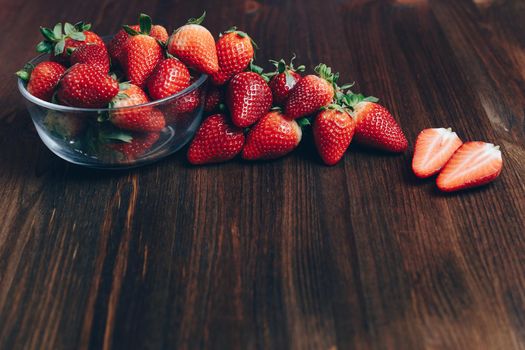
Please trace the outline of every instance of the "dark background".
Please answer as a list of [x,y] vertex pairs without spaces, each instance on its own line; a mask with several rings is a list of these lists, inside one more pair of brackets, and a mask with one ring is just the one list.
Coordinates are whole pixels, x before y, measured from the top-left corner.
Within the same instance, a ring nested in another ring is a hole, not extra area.
[[[305,349],[525,349],[524,131],[525,96],[525,1],[420,0],[386,1],[347,0],[247,1],[26,1],[0,0],[0,107],[0,349],[146,348]],[[342,162],[332,168],[320,164],[308,132],[298,152],[273,162],[232,162],[222,165],[189,167],[182,152],[151,166],[125,172],[99,172],[70,165],[54,156],[38,139],[15,84],[14,72],[35,55],[33,46],[40,40],[38,26],[52,26],[59,21],[89,21],[100,35],[114,33],[122,23],[133,23],[139,12],[146,12],[170,31],[206,9],[209,13],[205,23],[214,34],[235,24],[250,34],[259,45],[258,62],[298,54],[297,62],[313,67],[321,61],[341,72],[342,81],[357,81],[357,90],[379,97],[399,121],[412,145],[421,128],[451,126],[465,140],[485,140],[502,146],[505,170],[496,182],[481,189],[450,195],[438,193],[433,182],[416,180],[410,170],[411,150],[402,155],[388,155],[352,147]]]

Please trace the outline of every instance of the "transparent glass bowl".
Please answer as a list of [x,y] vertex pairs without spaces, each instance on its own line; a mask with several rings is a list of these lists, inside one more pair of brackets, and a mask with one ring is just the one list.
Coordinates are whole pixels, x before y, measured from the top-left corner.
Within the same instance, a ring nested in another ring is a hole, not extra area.
[[[106,169],[120,169],[141,166],[169,156],[184,146],[193,136],[201,121],[206,91],[207,75],[201,75],[186,89],[176,94],[163,99],[140,105],[120,108],[91,109],[70,107],[52,103],[36,98],[27,91],[24,80],[18,79],[18,87],[25,100],[29,112],[39,135],[46,146],[54,153],[69,162],[88,167]],[[159,132],[141,133],[127,131],[116,128],[107,120],[110,115],[116,113],[151,113],[153,109],[155,113],[162,112],[166,121],[166,127]],[[48,59],[48,54],[43,54],[30,61],[35,65]]]

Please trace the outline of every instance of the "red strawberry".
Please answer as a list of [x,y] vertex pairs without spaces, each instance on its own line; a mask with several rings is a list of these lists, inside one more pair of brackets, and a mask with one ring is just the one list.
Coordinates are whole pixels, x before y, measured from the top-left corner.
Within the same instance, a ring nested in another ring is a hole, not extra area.
[[168,32],[167,31],[165,27],[160,25],[153,25],[149,34],[151,36],[161,42],[161,43],[166,44],[169,38]]
[[166,122],[163,113],[154,107],[138,107],[136,108],[132,108],[128,110],[116,111],[111,113],[110,120],[114,125],[121,129],[139,132],[153,132],[162,130],[165,126]]
[[271,107],[272,103],[272,96],[271,91],[267,83],[259,74],[252,72],[243,72],[234,76],[228,85],[227,92],[226,102],[232,114],[232,120],[235,125],[239,127],[247,127],[255,123],[266,114]]
[[73,65],[77,63],[83,63],[92,65],[100,69],[102,72],[107,73],[109,72],[110,64],[109,56],[105,46],[98,45],[92,44],[83,44],[75,49],[71,49],[72,51],[70,58],[71,64]]
[[201,102],[200,95],[200,89],[196,89],[188,93],[174,101],[175,108],[174,110],[179,114],[184,113],[188,113],[193,111],[199,107]]
[[190,74],[188,68],[181,62],[177,59],[173,58],[168,58],[159,62],[155,69],[147,81],[147,86],[149,94],[153,99],[161,99],[175,94],[187,88],[190,84]]
[[291,118],[297,118],[317,112],[321,108],[331,103],[334,97],[335,90],[334,87],[338,77],[337,73],[332,73],[330,68],[323,64],[319,64],[315,69],[319,76],[313,75],[308,75],[301,79],[289,93],[289,97],[285,104],[285,113]]
[[442,170],[437,178],[437,186],[441,191],[450,192],[480,186],[489,183],[500,175],[502,168],[502,156],[498,146],[488,143],[476,141],[464,143],[452,156]]
[[87,64],[77,64],[65,72],[58,85],[57,95],[60,101],[65,104],[73,107],[94,108],[102,108],[107,106],[112,99],[119,92],[118,82],[95,67]]
[[[120,29],[113,37],[109,43],[108,42],[107,48],[108,52],[113,63],[117,62],[123,48],[127,40],[130,36],[124,29]],[[140,30],[138,25],[133,25],[129,27],[136,31]]]
[[113,143],[107,146],[111,149],[120,153],[124,161],[132,161],[141,156],[149,150],[158,140],[160,136],[158,132],[153,132],[155,133],[139,134],[133,135],[132,139],[128,142],[123,142]]
[[354,107],[354,117],[357,123],[354,139],[357,143],[381,150],[392,152],[404,152],[408,147],[408,142],[400,127],[387,109],[376,103],[365,101],[360,101]]
[[123,48],[119,58],[124,70],[124,73],[131,83],[138,85],[140,87],[144,87],[147,79],[152,73],[157,65],[163,58],[163,50],[157,41],[150,36],[143,34],[139,34],[128,38]]
[[79,136],[86,128],[87,124],[87,119],[81,115],[70,113],[61,112],[50,109],[43,120],[43,124],[49,132],[58,137],[64,140],[72,140]]
[[101,46],[105,46],[103,40],[96,34],[88,29],[90,29],[92,24],[87,24],[80,22],[74,25],[66,22],[63,27],[61,23],[57,23],[53,29],[45,28],[41,27],[40,30],[45,39],[38,44],[36,48],[37,52],[45,53],[49,52],[52,53],[52,59],[58,62],[65,64],[69,64],[69,58],[68,49],[74,49],[84,44],[93,44]]
[[120,83],[119,86],[119,92],[117,96],[115,96],[111,102],[111,108],[117,108],[133,106],[143,104],[150,102],[148,97],[146,93],[142,89],[136,85],[129,83]]
[[202,123],[193,140],[188,150],[187,158],[190,163],[195,165],[202,164],[223,162],[232,159],[241,152],[245,139],[242,129],[236,127],[229,122],[224,114],[216,114],[210,116]]
[[316,116],[313,126],[313,133],[316,146],[319,153],[323,161],[328,165],[334,165],[340,161],[349,146],[354,134],[356,124],[354,120],[347,111],[338,106],[333,109],[329,108],[321,111]]
[[[139,19],[140,24],[128,26],[127,27],[134,31],[138,33],[147,34],[161,42],[166,43],[169,37],[166,28],[160,25],[151,25],[151,19],[148,15],[144,14],[140,14]],[[108,44],[108,51],[112,60],[117,61],[120,54],[125,43],[130,36],[125,29],[120,29],[117,33]],[[148,25],[150,29],[148,33]]]
[[439,172],[458,148],[462,145],[462,142],[455,132],[452,132],[451,129],[438,128],[424,129],[417,137],[412,164],[412,168],[416,177],[423,178],[429,177]]
[[297,121],[291,119],[284,115],[279,111],[271,111],[262,118],[250,131],[247,136],[245,145],[242,151],[242,158],[247,160],[264,159],[273,159],[281,157],[287,154],[296,148],[300,143],[302,136],[302,131]]
[[[170,119],[173,119],[176,115],[193,112],[195,110],[200,106],[201,102],[201,92],[202,86],[189,92],[187,92],[183,95],[176,98],[170,101],[166,108],[166,113],[171,116]],[[192,77],[190,79],[190,85],[194,83],[196,79]]]
[[236,74],[242,72],[247,68],[254,56],[254,50],[251,38],[245,33],[241,31],[237,31],[235,26],[224,33],[217,42],[216,49],[218,58],[219,70],[211,76],[211,81],[216,85],[223,85]]
[[[162,130],[165,126],[165,119],[163,113],[157,109],[153,107],[146,106],[112,111],[110,114],[109,120],[116,126],[122,129],[140,132],[153,132]],[[121,84],[121,92],[111,101],[112,108],[116,108],[127,107],[147,103],[148,99],[144,91],[134,84]]]
[[214,39],[211,33],[204,27],[200,25],[205,18],[205,12],[199,19],[190,19],[187,24],[181,27],[174,32],[168,42],[168,53],[178,58],[189,67],[192,67],[203,73],[211,75],[217,72],[219,69],[217,53]]
[[223,99],[223,91],[219,87],[210,84],[207,90],[205,102],[204,109],[207,112],[211,112],[217,109]]
[[293,56],[289,65],[287,65],[283,59],[279,61],[270,60],[276,67],[276,71],[267,75],[272,77],[269,83],[272,92],[274,104],[281,105],[287,100],[291,90],[295,87],[296,83],[302,78],[300,74],[297,73],[297,71],[303,72],[306,67],[302,65],[294,69],[293,62],[296,56]]
[[18,77],[27,82],[27,91],[36,97],[46,101],[51,101],[55,89],[59,81],[66,70],[66,68],[58,63],[46,61],[40,63],[35,66],[28,64],[21,70],[16,73]]

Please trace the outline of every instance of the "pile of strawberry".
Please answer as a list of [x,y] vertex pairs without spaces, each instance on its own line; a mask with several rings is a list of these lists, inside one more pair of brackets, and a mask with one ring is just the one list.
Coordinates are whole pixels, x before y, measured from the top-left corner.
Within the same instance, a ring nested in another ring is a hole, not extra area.
[[[233,28],[221,33],[217,43],[209,31],[201,25],[204,15],[175,30],[170,37],[164,27],[152,24],[150,17],[141,14],[138,25],[124,26],[107,45],[86,23],[56,25],[53,29],[40,28],[45,40],[37,44],[37,51],[51,53],[50,60],[17,72],[18,76],[27,81],[27,90],[36,97],[63,105],[86,108],[123,107],[137,105],[170,96],[187,88],[199,73],[208,74],[211,80],[205,103],[206,111],[215,111],[222,105],[222,113],[209,116],[201,125],[188,151],[188,158],[192,165],[227,161],[242,153],[243,159],[274,159],[285,155],[297,147],[302,137],[302,128],[312,123],[315,141],[324,163],[332,165],[340,160],[353,138],[359,143],[389,151],[401,152],[407,149],[407,141],[398,125],[386,109],[375,103],[376,99],[352,93],[349,89],[350,85],[337,86],[338,75],[324,64],[317,65],[314,74],[302,76],[304,65],[295,69],[292,64],[286,65],[283,60],[275,62],[276,72],[264,74],[254,63],[254,43],[247,34]],[[152,133],[161,131],[166,125],[166,116],[156,108],[147,108],[137,111],[116,111],[101,119],[120,129],[137,133]],[[177,113],[190,112],[199,106],[198,95],[177,108]],[[142,136],[136,134],[118,137],[121,141],[151,146]],[[126,154],[127,160],[147,151],[134,146],[126,146],[135,152]],[[50,120],[55,123],[60,120],[55,116]],[[54,130],[65,127],[53,125]],[[74,130],[83,129],[76,124]]]
[[[350,92],[351,84],[340,86],[337,83],[339,75],[323,64],[318,65],[314,70],[316,74],[301,76],[304,66],[294,69],[293,61],[287,66],[283,60],[275,61],[276,71],[268,74],[261,73],[262,69],[250,63],[251,57],[245,59],[246,67],[239,65],[227,83],[225,100],[229,113],[221,113],[210,116],[202,124],[189,148],[188,159],[192,164],[201,164],[223,162],[233,158],[240,154],[243,159],[250,160],[279,158],[293,151],[299,144],[302,138],[302,128],[311,125],[318,152],[324,162],[328,165],[333,165],[340,161],[353,139],[356,143],[390,152],[402,152],[407,149],[408,143],[402,131],[390,113],[377,103],[377,99]],[[220,62],[235,61],[231,49],[226,61],[218,48]],[[244,71],[247,67],[252,71]],[[219,49],[222,40],[218,44]]]
[[[408,142],[400,127],[387,109],[377,103],[378,99],[350,91],[353,84],[338,85],[339,74],[324,64],[316,65],[313,74],[304,74],[305,66],[293,67],[294,56],[288,65],[284,60],[274,61],[275,71],[267,74],[253,62],[256,45],[246,33],[233,28],[221,33],[217,41],[202,24],[205,14],[176,29],[170,37],[163,26],[153,25],[149,16],[141,14],[137,25],[125,25],[107,44],[84,23],[57,25],[52,29],[40,28],[45,40],[37,44],[37,52],[50,52],[50,60],[17,72],[18,76],[27,81],[27,90],[40,99],[73,107],[94,108],[136,106],[171,96],[187,88],[202,74],[210,76],[203,108],[208,113],[188,148],[187,158],[192,165],[225,162],[240,155],[245,160],[275,159],[286,155],[299,146],[304,128],[311,127],[317,150],[324,164],[333,165],[341,160],[351,142],[384,151],[397,153],[407,151]],[[159,138],[159,133],[178,116],[195,111],[201,104],[199,91],[194,91],[166,110],[152,107],[114,110],[98,118],[97,122],[108,124],[113,128],[131,133],[125,134],[101,127],[97,135],[87,132],[85,137],[118,140],[110,148],[119,152],[126,161],[131,161],[147,152]],[[418,142],[414,159],[414,170],[417,176],[428,177],[444,168],[437,182],[440,189],[448,191],[488,182],[499,174],[497,170],[488,175],[475,169],[467,176],[457,180],[458,171],[451,171],[459,158],[481,162],[500,152],[478,144],[466,144],[457,150],[461,143],[442,130],[436,131],[423,133]],[[63,121],[57,113],[50,112],[45,122],[50,129],[68,137],[77,135],[85,129],[80,121]],[[474,180],[473,176],[486,176]]]
[[[53,29],[40,28],[45,39],[36,46],[37,52],[50,53],[50,60],[39,63],[35,66],[28,64],[16,74],[27,83],[27,90],[36,97],[47,101],[72,107],[89,108],[113,108],[139,105],[173,95],[189,87],[199,73],[210,74],[217,69],[216,56],[214,52],[215,66],[210,66],[208,57],[193,52],[200,48],[205,51],[216,50],[213,36],[206,30],[199,32],[202,27],[198,24],[203,18],[189,20],[192,23],[177,29],[170,38],[165,27],[153,24],[149,16],[141,14],[137,25],[125,25],[106,45],[100,36],[90,30],[91,26],[82,22],[73,25],[69,23],[55,25]],[[161,131],[166,125],[165,115],[156,109],[151,108],[133,112],[111,112],[107,118],[116,127],[125,130],[144,133]],[[190,111],[198,107],[199,102],[187,101],[186,105],[178,107]]]

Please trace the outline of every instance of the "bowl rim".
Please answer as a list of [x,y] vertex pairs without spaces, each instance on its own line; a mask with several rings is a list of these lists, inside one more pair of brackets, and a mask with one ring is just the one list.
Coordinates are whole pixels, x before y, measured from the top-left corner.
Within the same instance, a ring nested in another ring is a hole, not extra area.
[[[34,96],[27,91],[25,82],[22,79],[18,78],[18,88],[21,94],[29,101],[40,106],[50,109],[63,112],[84,112],[99,113],[122,110],[147,107],[155,107],[192,92],[200,87],[207,80],[208,75],[201,73],[201,76],[188,87],[177,93],[161,99],[142,104],[123,107],[111,108],[83,108],[61,105],[45,101]],[[40,63],[39,60],[48,54],[44,53],[37,56],[30,60],[29,63],[34,64]]]

